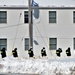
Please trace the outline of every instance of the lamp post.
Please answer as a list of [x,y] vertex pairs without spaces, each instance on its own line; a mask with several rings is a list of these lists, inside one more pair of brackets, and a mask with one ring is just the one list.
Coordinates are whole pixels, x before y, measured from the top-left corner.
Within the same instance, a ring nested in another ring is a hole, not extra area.
[[31,0],[28,0],[28,4],[29,14],[29,48],[31,48],[32,47],[33,49],[33,30],[32,17],[32,13],[31,4]]

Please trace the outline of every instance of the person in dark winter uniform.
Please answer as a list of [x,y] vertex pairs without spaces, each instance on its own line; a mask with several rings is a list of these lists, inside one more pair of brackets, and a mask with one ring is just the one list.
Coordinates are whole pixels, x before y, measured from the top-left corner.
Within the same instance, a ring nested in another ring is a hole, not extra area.
[[28,51],[29,57],[33,57],[34,55],[32,48],[31,47]]
[[6,57],[6,49],[4,48],[2,48],[1,53],[2,58]]
[[12,53],[13,57],[18,57],[17,50],[17,49],[16,47],[13,51],[12,49]]
[[68,47],[67,51],[66,49],[66,54],[67,56],[71,56],[70,47]]
[[63,51],[62,50],[60,47],[58,50],[56,50],[57,57],[58,55],[60,58],[61,55],[59,54]]
[[41,51],[41,56],[44,57],[42,56],[47,56],[46,51],[44,46],[43,49]]

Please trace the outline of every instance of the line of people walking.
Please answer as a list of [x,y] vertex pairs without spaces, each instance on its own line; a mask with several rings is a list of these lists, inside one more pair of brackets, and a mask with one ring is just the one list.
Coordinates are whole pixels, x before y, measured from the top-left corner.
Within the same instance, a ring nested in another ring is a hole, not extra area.
[[[7,57],[6,53],[6,49],[4,48],[3,47],[1,51],[0,49],[1,56],[2,58]],[[13,57],[16,57],[14,58],[18,57],[17,48],[14,48],[14,50],[12,50],[12,53]],[[33,49],[34,48],[30,48],[28,51],[29,57],[33,57],[34,56]],[[44,57],[42,56],[47,56],[46,51],[44,46],[43,49],[41,51],[41,56]]]
[[[34,56],[33,49],[31,47],[28,51],[29,57],[33,57]],[[42,58],[43,56],[47,56],[46,51],[44,46],[41,50],[41,54]]]
[[[6,49],[4,48],[3,47],[1,51],[0,49],[1,57],[3,58],[7,56],[6,53]],[[46,50],[44,46],[41,50],[41,56],[43,57],[47,56]],[[30,57],[34,57],[33,47],[32,49],[31,47],[28,51],[29,58]],[[14,50],[12,50],[12,53],[13,57],[16,57],[14,58],[18,57],[17,48],[14,48]],[[62,50],[63,49],[59,48],[56,50],[56,54],[59,58],[61,56]],[[70,47],[68,47],[67,51],[66,49],[66,54],[67,56],[71,56],[71,54]]]
[[[4,46],[1,51],[0,49],[1,56],[2,58],[7,57],[6,52],[6,48]],[[13,57],[18,57],[17,49],[16,47],[13,51],[12,49],[12,53]]]
[[[59,48],[56,50],[56,54],[59,58],[61,56],[62,50],[63,49]],[[69,48],[65,51],[67,56],[71,56],[71,54],[70,47],[67,47]]]

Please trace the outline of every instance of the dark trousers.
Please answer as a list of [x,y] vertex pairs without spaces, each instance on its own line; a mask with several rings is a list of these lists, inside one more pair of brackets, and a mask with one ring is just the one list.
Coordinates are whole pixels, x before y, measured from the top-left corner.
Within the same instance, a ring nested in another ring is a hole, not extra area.
[[6,57],[6,52],[4,51],[3,50],[1,54],[2,58]]
[[13,57],[18,57],[17,51],[12,51]]

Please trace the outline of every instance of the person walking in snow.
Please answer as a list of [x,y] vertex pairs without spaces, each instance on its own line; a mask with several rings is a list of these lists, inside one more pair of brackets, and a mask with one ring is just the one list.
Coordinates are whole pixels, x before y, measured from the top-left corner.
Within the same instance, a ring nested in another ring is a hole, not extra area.
[[32,48],[31,47],[28,51],[29,57],[33,57],[34,55]]
[[16,47],[13,51],[12,49],[12,53],[13,57],[18,57],[17,50],[17,49]]
[[70,47],[68,47],[67,51],[66,49],[66,54],[67,56],[71,56]]
[[60,54],[62,51],[61,47],[60,49],[59,47],[56,51],[56,55],[60,57],[61,55]]
[[6,57],[6,50],[4,46],[1,51],[1,54],[2,58]]
[[47,56],[46,51],[44,46],[41,50],[41,54],[42,58],[43,56]]

